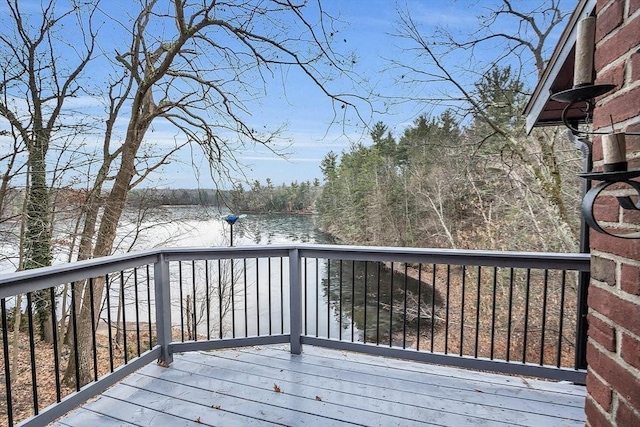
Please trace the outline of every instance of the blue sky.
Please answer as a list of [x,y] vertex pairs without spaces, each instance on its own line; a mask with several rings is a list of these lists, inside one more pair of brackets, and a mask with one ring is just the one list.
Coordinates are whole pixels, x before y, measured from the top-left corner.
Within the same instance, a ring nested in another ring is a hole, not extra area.
[[[398,9],[407,10],[423,32],[433,32],[438,27],[445,27],[453,33],[470,32],[477,24],[476,16],[500,0],[460,0],[456,1],[434,0],[324,0],[323,7],[331,14],[340,18],[339,37],[342,52],[352,52],[356,61],[354,68],[372,90],[385,97],[404,97],[405,101],[396,103],[376,97],[370,97],[371,106],[361,103],[361,113],[366,120],[365,124],[352,119],[345,124],[335,119],[332,103],[302,75],[294,71],[268,76],[264,96],[247,102],[248,113],[253,123],[265,123],[273,128],[282,126],[281,138],[274,147],[287,155],[285,160],[262,148],[240,147],[233,153],[243,166],[242,171],[248,180],[264,181],[270,177],[275,184],[305,181],[321,177],[320,162],[329,151],[340,153],[354,143],[369,141],[366,126],[382,120],[396,136],[419,115],[425,113],[439,114],[440,109],[416,99],[440,96],[447,88],[420,86],[407,86],[397,83],[400,71],[391,67],[389,59],[399,60],[414,65],[414,53],[405,51],[406,41],[398,37]],[[177,188],[212,187],[213,183],[207,172],[207,165],[197,152],[185,150],[170,164],[153,173],[146,185]],[[157,121],[147,136],[147,145],[161,152],[163,146],[173,146],[176,134]],[[113,0],[102,4],[106,13],[127,14],[128,0]],[[337,79],[331,83],[333,87],[352,91],[349,81]],[[90,108],[92,100],[78,99],[73,101],[80,108]],[[116,45],[120,33],[118,28],[108,28]],[[477,52],[477,56],[490,58],[495,52],[490,50]],[[451,62],[452,67],[464,67],[466,59],[460,55],[458,64]],[[514,0],[526,6],[539,0]],[[576,0],[565,0],[563,6],[570,9]],[[20,2],[21,6],[39,3],[27,0]],[[236,173],[234,179],[243,180],[242,173]],[[96,74],[109,70],[95,69]],[[468,76],[469,84],[476,77]],[[193,164],[200,169],[194,173]],[[0,7],[1,14],[6,4]],[[103,44],[103,48],[108,49],[108,44]]]
[[[418,0],[410,1],[374,0],[355,0],[347,1],[329,0],[324,3],[332,12],[339,14],[345,24],[342,34],[348,47],[356,53],[358,69],[381,95],[392,97],[398,96],[416,99],[391,105],[380,99],[371,98],[374,108],[385,113],[374,113],[368,117],[371,124],[382,120],[395,135],[399,135],[420,114],[439,114],[443,109],[416,100],[421,97],[439,97],[449,89],[440,87],[408,87],[398,83],[400,71],[390,66],[388,59],[404,59],[409,65],[414,63],[413,53],[405,51],[408,42],[398,37],[398,10],[409,11],[413,19],[424,32],[434,31],[439,27],[444,27],[453,33],[468,33],[477,26],[477,15],[484,13],[496,0]],[[331,105],[316,91],[310,90],[307,82],[292,77],[284,82],[288,87],[286,100],[269,100],[262,108],[258,107],[259,114],[266,114],[270,120],[287,123],[285,134],[291,138],[292,144],[288,149],[290,153],[287,161],[260,151],[243,153],[242,158],[252,167],[247,176],[263,181],[268,177],[277,183],[321,178],[319,163],[329,150],[339,153],[355,142],[369,143],[368,132],[361,127],[341,127],[339,123],[330,124],[332,117]],[[477,51],[476,55],[487,60],[496,54],[489,46],[486,51]],[[462,69],[467,65],[466,56],[460,55],[458,64],[451,63],[451,67]],[[524,8],[538,2],[534,0],[516,0],[515,4]],[[553,49],[561,28],[549,39],[549,49]],[[565,0],[562,5],[569,11],[575,4],[575,0]],[[467,73],[469,84],[480,76]],[[513,28],[501,28],[508,33]],[[535,84],[535,75],[529,83]]]
[[[335,119],[333,106],[329,99],[304,76],[292,70],[285,75],[274,75],[269,94],[251,105],[251,115],[258,121],[262,120],[273,125],[283,124],[282,140],[276,143],[276,148],[286,153],[286,158],[277,156],[261,147],[254,149],[247,147],[237,157],[245,166],[243,170],[249,180],[259,179],[263,183],[268,177],[277,184],[321,178],[320,162],[329,151],[340,152],[349,148],[351,144],[367,140],[368,134],[363,124],[353,120],[346,124]],[[389,94],[395,91],[393,73],[382,71],[389,66],[382,58],[386,55],[393,55],[398,40],[393,37],[397,6],[394,1],[382,0],[365,0],[345,1],[329,0],[324,3],[326,9],[335,16],[339,16],[342,26],[339,37],[342,51],[353,51],[357,60],[355,68],[368,83],[381,93]],[[392,126],[402,128],[420,113],[420,107],[408,105],[391,109],[385,114],[372,114],[367,106],[360,104],[362,114],[370,125],[381,119]],[[427,13],[432,7],[438,9],[443,20],[459,14],[454,3],[447,1],[425,2],[415,2],[415,9]],[[168,182],[183,182],[188,166],[179,171],[174,167],[167,167],[162,171],[165,178],[173,176]],[[378,99],[370,98],[374,108],[381,111],[384,107]],[[206,186],[207,177],[203,175],[201,185]],[[430,7],[424,9],[426,2]]]

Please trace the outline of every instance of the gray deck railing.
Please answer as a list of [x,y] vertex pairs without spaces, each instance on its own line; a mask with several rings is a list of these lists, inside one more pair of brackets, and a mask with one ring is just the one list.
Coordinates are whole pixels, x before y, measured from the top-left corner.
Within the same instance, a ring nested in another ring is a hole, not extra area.
[[251,247],[157,249],[14,273],[0,276],[4,387],[0,387],[5,424],[40,425],[55,419],[154,359],[169,364],[174,353],[237,346],[288,343],[292,353],[300,353],[303,345],[314,345],[407,359],[584,383],[586,367],[577,365],[576,345],[584,338],[578,294],[589,268],[589,255],[307,245]]

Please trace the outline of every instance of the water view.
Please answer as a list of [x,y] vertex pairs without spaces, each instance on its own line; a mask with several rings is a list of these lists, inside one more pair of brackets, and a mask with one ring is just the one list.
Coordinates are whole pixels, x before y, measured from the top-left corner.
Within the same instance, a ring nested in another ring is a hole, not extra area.
[[[173,325],[188,332],[184,339],[196,339],[198,335],[228,336],[288,333],[288,259],[274,258],[251,259],[182,263],[178,269],[172,268]],[[440,301],[425,284],[397,271],[391,273],[393,265],[369,262],[347,261],[307,258],[302,263],[303,291],[303,332],[312,335],[359,341],[397,342],[405,337],[403,329],[416,327],[418,312],[405,323],[398,307],[410,299],[414,306],[419,294],[424,307]],[[192,207],[172,207],[165,210],[160,221],[143,226],[144,233],[136,236],[138,245],[155,246],[230,246],[231,226],[222,219],[220,213]],[[333,240],[318,229],[316,215],[250,214],[237,221],[233,227],[233,246],[271,245],[299,243],[332,244]],[[130,244],[134,222],[121,229],[130,230],[122,237],[123,248]],[[207,301],[198,295],[212,295]],[[224,284],[225,289],[218,289],[216,283]],[[423,319],[421,325],[426,328],[429,324]]]

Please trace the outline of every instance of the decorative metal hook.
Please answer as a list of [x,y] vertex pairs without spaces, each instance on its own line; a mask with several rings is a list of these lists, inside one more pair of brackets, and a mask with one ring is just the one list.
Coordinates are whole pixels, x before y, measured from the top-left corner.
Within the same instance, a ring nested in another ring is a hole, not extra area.
[[628,196],[617,196],[616,198],[620,207],[626,210],[631,210],[640,211],[640,182],[630,180],[640,176],[640,170],[635,171],[615,172],[600,172],[581,174],[583,178],[603,181],[599,184],[591,188],[586,194],[582,203],[582,211],[586,222],[590,227],[599,232],[614,237],[626,239],[636,239],[640,238],[640,231],[616,234],[608,230],[601,226],[595,217],[594,210],[595,201],[600,195],[604,191],[610,186],[617,183],[623,183],[634,189],[638,197],[638,201],[634,202],[632,198]]

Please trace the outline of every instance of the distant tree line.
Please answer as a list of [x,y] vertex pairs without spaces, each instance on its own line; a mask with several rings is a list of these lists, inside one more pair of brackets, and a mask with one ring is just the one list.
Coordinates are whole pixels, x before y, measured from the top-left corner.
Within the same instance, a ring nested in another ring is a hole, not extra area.
[[321,193],[321,185],[319,180],[299,182],[294,181],[289,184],[283,184],[276,186],[271,179],[267,178],[264,184],[257,179],[247,185],[239,183],[234,185],[233,189],[229,190],[203,189],[160,189],[156,188],[136,189],[130,191],[127,202],[130,207],[175,206],[179,205],[192,206],[224,206],[236,212],[283,212],[287,213],[298,212],[314,212],[316,201]]
[[[127,205],[131,208],[151,208],[161,206],[225,206],[235,211],[250,212],[310,212],[314,210],[316,201],[321,192],[320,180],[315,179],[313,183],[309,181],[299,183],[295,181],[288,185],[284,184],[275,187],[271,179],[267,179],[264,185],[257,180],[250,184],[246,190],[242,184],[236,184],[232,190],[169,188],[148,188],[131,190],[127,198]],[[60,216],[69,211],[78,207],[86,195],[86,190],[69,188],[51,189],[52,202],[56,207]],[[20,216],[26,193],[24,189],[15,188],[7,191],[7,199],[13,202],[2,205],[4,220],[9,220],[13,217],[17,220]],[[102,196],[107,197],[108,190]]]
[[130,192],[127,199],[127,203],[131,206],[185,205],[190,206],[196,205],[207,206],[217,206],[224,205],[228,197],[228,192],[212,189],[163,189],[152,188],[148,189],[135,189]]
[[242,184],[236,185],[229,193],[230,206],[237,212],[261,212],[310,213],[315,211],[315,207],[316,201],[321,193],[321,186],[319,180],[299,182],[293,181],[290,185],[283,184],[279,186],[275,186],[271,179],[267,178],[264,184],[257,180],[253,181],[246,190]]

